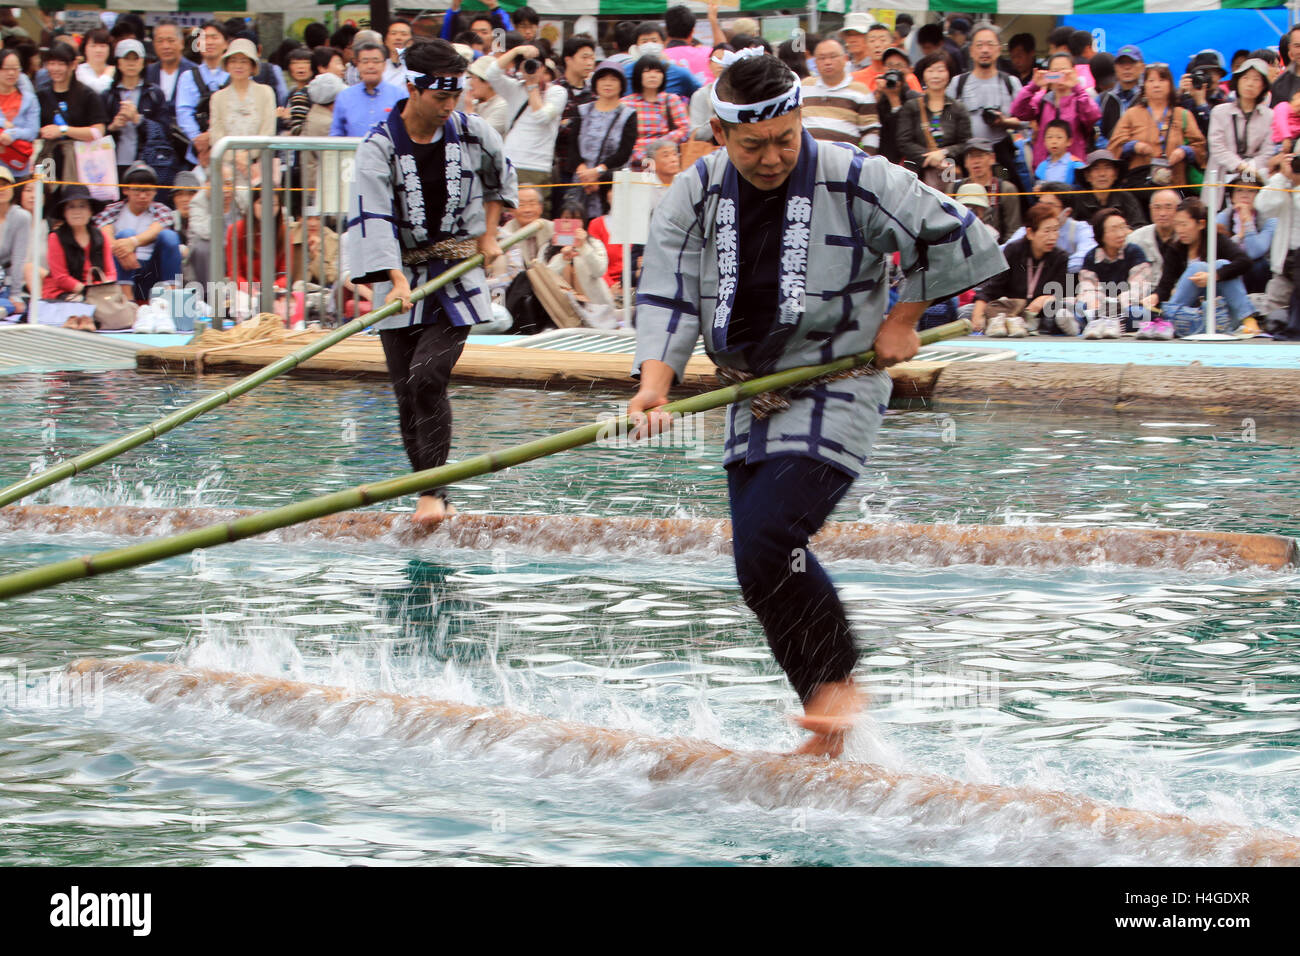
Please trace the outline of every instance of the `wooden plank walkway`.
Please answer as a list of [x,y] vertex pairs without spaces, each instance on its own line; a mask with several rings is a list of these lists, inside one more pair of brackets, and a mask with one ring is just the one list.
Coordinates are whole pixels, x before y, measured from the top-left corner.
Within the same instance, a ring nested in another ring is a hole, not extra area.
[[[452,375],[453,382],[560,390],[599,388],[633,392],[638,384],[628,376],[633,358],[627,354],[556,351],[493,345],[477,345],[468,344]],[[204,349],[194,345],[142,350],[137,354],[137,369],[170,373],[245,373],[266,366],[326,333],[306,333],[281,341],[243,343]],[[336,378],[387,378],[387,369],[378,337],[364,334],[348,339],[299,366],[289,374]],[[927,399],[945,362],[911,362],[889,369],[894,381],[894,400]],[[699,355],[689,361],[683,383],[674,389],[675,394],[699,393],[719,387],[711,360]]]

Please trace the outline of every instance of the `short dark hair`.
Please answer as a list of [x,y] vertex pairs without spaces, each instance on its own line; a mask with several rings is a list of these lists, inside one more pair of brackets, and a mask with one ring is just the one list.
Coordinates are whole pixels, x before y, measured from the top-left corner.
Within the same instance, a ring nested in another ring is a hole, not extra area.
[[528,23],[535,24],[540,24],[540,18],[538,14],[534,9],[527,5],[521,5],[512,15],[512,21],[515,25]]
[[1143,71],[1143,91],[1140,95],[1138,101],[1141,105],[1146,106],[1146,79],[1153,72],[1159,75],[1170,84],[1170,99],[1176,102],[1177,90],[1177,85],[1171,70],[1166,64],[1147,64]]
[[1044,137],[1046,132],[1055,129],[1061,130],[1066,136],[1068,142],[1072,137],[1072,130],[1069,123],[1060,119],[1054,119],[1046,124],[1044,128]]
[[1094,86],[1115,77],[1114,58],[1110,53],[1097,53],[1089,62],[1089,68],[1094,79]]
[[404,25],[410,28],[411,26],[411,20],[399,17],[390,20],[384,32],[386,36],[389,29],[395,25]]
[[1041,181],[1035,185],[1035,192],[1041,194],[1045,193],[1058,194],[1057,198],[1062,204],[1064,208],[1072,211],[1074,199],[1073,193],[1076,188],[1066,183],[1055,181]]
[[1020,33],[1011,37],[1008,43],[1008,50],[1012,50],[1019,49],[1032,54],[1036,52],[1037,48],[1037,44],[1035,39],[1032,34],[1026,33]]
[[[787,92],[792,85],[789,66],[776,57],[768,55],[747,57],[733,62],[716,80],[716,95],[722,100],[740,105],[763,102]],[[721,121],[724,128],[730,129],[736,125]]]
[[226,40],[230,40],[231,31],[225,23],[213,19],[204,23],[199,27],[200,31],[207,29],[214,29],[221,33]]
[[595,39],[586,34],[574,34],[565,40],[562,47],[561,62],[562,68],[565,61],[585,48],[595,49],[596,45]]
[[918,28],[917,33],[917,39],[918,43],[941,45],[944,39],[943,27],[936,23],[927,23]]
[[[45,62],[56,61],[72,64],[76,62],[77,56],[77,52],[72,46],[65,42],[59,41],[53,43],[44,56]],[[76,83],[75,74],[72,78]]]
[[314,72],[318,74],[327,70],[330,62],[336,55],[342,59],[342,55],[341,51],[331,46],[321,45],[310,51]]
[[1059,26],[1051,31],[1048,35],[1048,42],[1051,47],[1068,47],[1071,39],[1075,32],[1074,28],[1067,26]]
[[413,71],[430,75],[459,75],[468,68],[464,59],[449,42],[440,38],[414,40],[405,50],[405,59],[408,68]]
[[304,30],[304,42],[310,48],[316,48],[326,45],[330,33],[323,23],[313,22],[306,26]]
[[676,39],[687,39],[692,35],[697,21],[694,13],[684,5],[678,4],[668,8],[665,14],[665,24],[669,38]]
[[1090,220],[1090,225],[1097,242],[1100,246],[1106,223],[1111,217],[1117,216],[1124,220],[1124,214],[1118,209],[1114,207],[1104,207],[1094,214]]
[[344,25],[336,30],[329,38],[330,46],[338,50],[347,49],[351,44],[353,39],[360,29],[355,26],[351,25]]
[[1083,52],[1094,42],[1091,33],[1081,30],[1075,30],[1071,35],[1067,44],[1073,56],[1082,56]]
[[878,22],[874,22],[868,28],[866,32],[868,34],[872,32],[883,30],[887,32],[891,32],[885,24]]
[[483,43],[482,39],[478,34],[471,30],[465,30],[458,33],[453,36],[453,43],[466,45],[471,47]]
[[477,12],[472,14],[467,18],[471,29],[474,23],[481,21],[487,22],[495,28],[495,22],[492,18],[490,13],[486,12]]
[[913,69],[914,74],[924,82],[924,73],[935,64],[941,63],[948,69],[950,77],[956,75],[951,58],[947,52],[936,52],[922,57],[915,65]]
[[660,90],[661,93],[666,86],[668,67],[666,62],[657,56],[643,56],[635,61],[632,72],[631,85],[633,93],[642,94],[642,78],[645,71],[650,70],[658,70],[663,74],[664,80]]
[[635,40],[639,40],[643,36],[647,35],[653,32],[662,38],[664,34],[664,30],[658,22],[652,21],[642,21],[637,25],[635,35]]
[[802,79],[806,78],[810,75],[807,66],[806,53],[794,49],[794,40],[790,39],[781,43],[778,48],[777,55],[786,65],[789,69]]
[[757,46],[763,49],[766,54],[773,54],[773,49],[768,41],[760,37],[744,34],[736,34],[731,37],[731,44],[737,51],[746,49],[750,47]]
[[94,43],[109,46],[107,62],[111,63],[114,62],[114,52],[112,44],[112,39],[108,31],[103,28],[89,31],[83,36],[79,51],[84,58],[88,45]]
[[632,21],[620,21],[615,25],[613,33],[615,45],[619,52],[626,52],[636,42],[638,24]]
[[1056,221],[1056,214],[1044,206],[1034,204],[1025,215],[1025,219],[1024,224],[1027,232],[1037,232],[1047,220]]

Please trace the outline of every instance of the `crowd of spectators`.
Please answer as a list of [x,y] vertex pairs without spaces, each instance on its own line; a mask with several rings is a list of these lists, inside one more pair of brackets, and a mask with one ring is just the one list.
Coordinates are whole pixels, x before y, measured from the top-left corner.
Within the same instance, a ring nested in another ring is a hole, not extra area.
[[[721,21],[713,1],[703,43],[688,7],[670,6],[662,22],[619,22],[603,37],[577,32],[554,46],[540,35],[540,17],[528,7],[463,12],[457,0],[443,14],[392,20],[384,33],[311,24],[302,43],[287,40],[268,55],[245,19],[209,23],[194,31],[164,20],[149,30],[135,13],[73,41],[50,27],[40,44],[8,34],[0,65],[0,311],[19,314],[32,289],[67,296],[102,277],[117,282],[138,302],[148,301],[152,285],[186,279],[207,283],[212,243],[226,240],[229,274],[247,281],[248,221],[262,214],[252,157],[236,154],[223,180],[218,211],[204,186],[214,143],[227,136],[362,136],[406,96],[403,52],[415,38],[440,36],[456,44],[469,66],[461,109],[479,114],[500,134],[523,189],[513,222],[546,219],[545,238],[499,262],[493,278],[505,326],[524,327],[514,311],[533,309],[525,279],[535,265],[551,271],[584,322],[617,323],[612,307],[639,269],[639,247],[630,249],[631,273],[625,276],[622,249],[609,243],[612,173],[630,168],[656,193],[713,144],[709,91],[729,53],[758,46],[783,58],[802,79],[804,128],[817,140],[846,143],[913,170],[923,181],[966,205],[1003,245],[1011,270],[957,301],[936,303],[927,322],[964,310],[987,335],[1056,334],[1108,338],[1131,332],[1160,339],[1195,330],[1209,268],[1206,229],[1215,229],[1217,292],[1239,331],[1300,337],[1300,219],[1291,190],[1300,179],[1293,158],[1300,130],[1300,28],[1291,30],[1278,48],[1239,49],[1228,64],[1217,50],[1190,51],[1184,71],[1145,61],[1140,47],[1124,42],[1113,54],[1095,52],[1091,34],[1061,26],[1041,40],[1023,32],[1005,39],[996,27],[959,15],[918,27],[903,13],[891,29],[865,13],[845,14],[840,30],[770,46],[748,16]],[[107,207],[73,191],[48,196],[42,276],[30,275],[23,221],[30,227],[30,188],[15,202],[5,171],[22,181],[35,162],[50,156],[60,181],[76,181],[81,146],[111,136],[124,199]],[[337,281],[338,234],[299,195],[274,205],[292,262],[328,256],[311,278],[324,284]],[[306,154],[276,167],[276,184],[311,192],[320,184],[319,160]],[[1199,184],[1211,168],[1234,181],[1220,209],[1198,206]],[[348,286],[349,309],[368,309],[367,289]],[[84,202],[92,225],[80,224]]]

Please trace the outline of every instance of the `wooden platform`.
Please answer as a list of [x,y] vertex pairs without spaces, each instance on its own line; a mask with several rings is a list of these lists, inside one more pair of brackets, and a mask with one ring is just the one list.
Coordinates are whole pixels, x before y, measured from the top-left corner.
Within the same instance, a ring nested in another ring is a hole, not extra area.
[[[495,345],[471,345],[467,345],[452,374],[453,382],[539,388],[552,390],[600,388],[634,392],[638,383],[628,375],[632,362],[630,354],[556,351]],[[250,343],[206,349],[192,345],[139,351],[136,368],[170,373],[246,373],[268,365],[326,333],[307,333],[279,342]],[[337,378],[388,378],[387,369],[378,337],[360,333],[300,365],[290,374]],[[889,369],[894,381],[894,400],[927,399],[945,362],[911,362]],[[690,360],[683,383],[673,390],[676,395],[704,392],[719,387],[711,360],[697,356]]]

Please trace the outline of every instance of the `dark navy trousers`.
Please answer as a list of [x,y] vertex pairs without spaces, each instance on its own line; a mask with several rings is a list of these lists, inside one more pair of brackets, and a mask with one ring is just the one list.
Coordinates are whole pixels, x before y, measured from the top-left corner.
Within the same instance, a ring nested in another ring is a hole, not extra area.
[[843,605],[828,575],[807,548],[810,541],[854,481],[850,475],[831,465],[807,457],[783,456],[752,464],[737,462],[727,467],[735,563],[743,597],[760,621],[773,654],[805,704],[819,684],[847,679],[859,656]]

